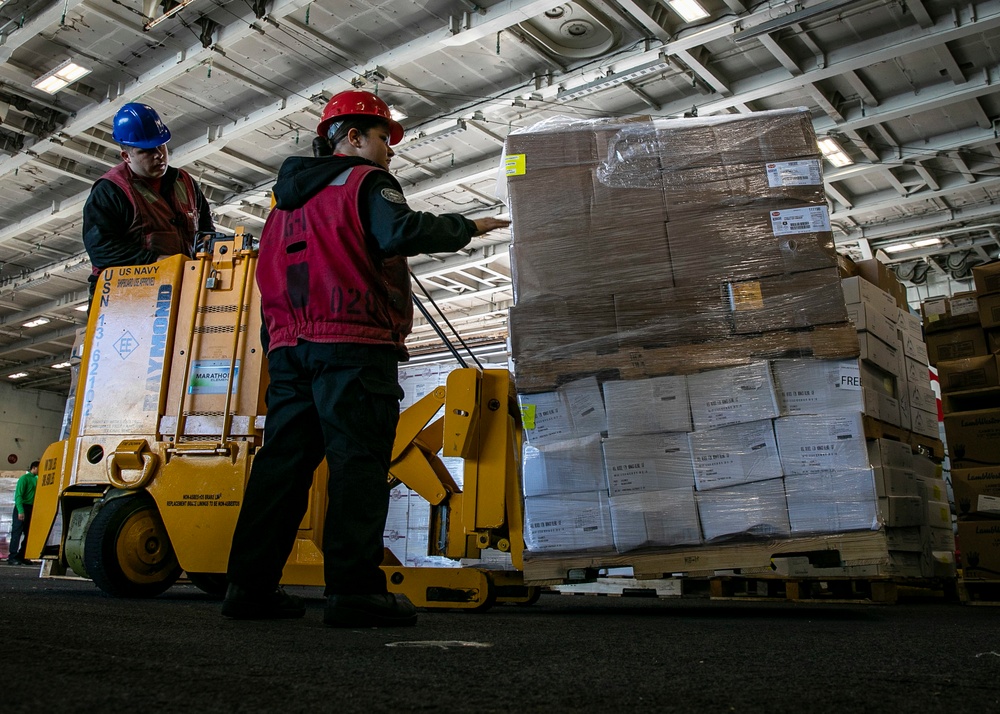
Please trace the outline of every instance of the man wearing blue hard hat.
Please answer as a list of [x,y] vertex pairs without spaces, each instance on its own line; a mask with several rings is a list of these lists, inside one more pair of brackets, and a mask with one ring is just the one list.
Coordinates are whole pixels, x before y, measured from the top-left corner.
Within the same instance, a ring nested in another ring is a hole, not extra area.
[[194,257],[196,233],[215,230],[207,200],[187,172],[169,166],[167,144],[171,137],[169,130],[152,107],[141,103],[128,103],[121,107],[113,118],[113,138],[120,145],[122,162],[103,175],[94,185],[83,210],[84,243],[93,267],[90,283],[91,297],[101,271],[107,267],[150,264],[162,258],[178,254]]

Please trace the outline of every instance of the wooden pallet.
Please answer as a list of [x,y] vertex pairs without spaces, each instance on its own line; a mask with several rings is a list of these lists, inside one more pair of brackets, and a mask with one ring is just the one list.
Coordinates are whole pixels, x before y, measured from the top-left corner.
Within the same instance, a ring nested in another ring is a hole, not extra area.
[[758,601],[781,600],[816,603],[895,604],[904,599],[928,599],[954,601],[958,599],[955,579],[894,578],[890,577],[862,578],[837,576],[818,578],[776,578],[772,577],[750,578],[727,577],[711,579],[711,596],[713,600],[729,600]]
[[1000,581],[976,580],[961,578],[958,582],[958,593],[960,601],[967,605],[990,606],[1000,606]]
[[783,358],[848,359],[859,356],[859,348],[856,331],[851,323],[798,330],[787,330],[751,335],[740,335],[717,341],[676,346],[612,350],[606,353],[591,352],[568,355],[541,354],[535,357],[522,355],[517,361],[515,375],[518,393],[533,393],[550,391],[567,382],[586,377],[597,376],[602,379],[636,379],[675,374],[690,374],[702,371],[744,365],[758,360]]
[[818,568],[880,565],[888,563],[888,549],[883,531],[861,531],[848,533],[798,538],[763,540],[727,544],[644,551],[624,554],[608,553],[543,554],[525,553],[524,564],[525,585],[557,585],[593,579],[602,568],[631,567],[637,579],[659,579],[679,574],[689,577],[714,577],[721,571],[744,575],[772,574],[776,571],[772,560],[793,556],[805,557]]

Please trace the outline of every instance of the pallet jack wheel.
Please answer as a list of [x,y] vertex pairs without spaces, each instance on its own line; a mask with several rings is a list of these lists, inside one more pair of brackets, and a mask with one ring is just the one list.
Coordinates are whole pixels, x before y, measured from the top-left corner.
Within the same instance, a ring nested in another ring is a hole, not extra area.
[[153,499],[145,493],[110,499],[104,503],[93,517],[85,539],[84,560],[87,572],[100,589],[114,597],[137,598],[155,597],[169,588],[180,577],[181,569]]

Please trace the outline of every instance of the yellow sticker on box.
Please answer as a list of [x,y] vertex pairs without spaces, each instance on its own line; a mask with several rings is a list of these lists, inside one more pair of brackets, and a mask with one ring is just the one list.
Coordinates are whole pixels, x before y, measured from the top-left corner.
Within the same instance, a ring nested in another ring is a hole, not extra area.
[[750,281],[730,285],[732,306],[734,311],[747,310],[756,310],[764,308],[764,303],[761,289],[761,285],[759,281]]
[[521,405],[521,413],[524,430],[533,430],[535,427],[535,421],[536,405],[530,404]]
[[524,175],[526,171],[525,154],[514,154],[505,156],[504,171],[506,176]]

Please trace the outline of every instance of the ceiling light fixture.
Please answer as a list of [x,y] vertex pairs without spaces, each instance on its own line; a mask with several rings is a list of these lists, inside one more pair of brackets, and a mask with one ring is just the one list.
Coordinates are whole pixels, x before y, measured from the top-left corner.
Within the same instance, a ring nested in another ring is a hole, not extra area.
[[406,119],[408,115],[405,110],[397,105],[389,105],[390,115],[394,120],[399,121]]
[[14,374],[8,375],[8,379],[14,380],[23,378],[28,376],[28,372],[19,372]]
[[855,163],[846,152],[836,139],[828,136],[818,140],[819,147],[825,159],[838,168]]
[[40,317],[23,324],[22,327],[27,328],[31,328],[40,326],[49,323],[50,319],[44,317]]
[[667,3],[684,21],[689,23],[709,17],[708,11],[696,0],[668,0]]
[[74,308],[74,310],[78,311],[85,312],[89,309],[89,303],[82,303]]
[[56,369],[66,369],[72,366],[70,361],[63,362],[51,365],[51,368]]
[[635,80],[667,69],[669,65],[664,55],[660,53],[659,58],[651,62],[620,73],[609,73],[605,76],[588,83],[573,87],[564,89],[558,92],[554,98],[558,101],[568,101],[582,97],[620,85],[626,82]]
[[464,120],[459,119],[438,130],[421,134],[411,141],[401,144],[394,148],[396,152],[405,151],[422,147],[443,139],[450,137],[466,130],[467,126]]
[[882,247],[881,250],[887,253],[895,253],[922,248],[938,245],[942,243],[941,238],[933,237],[900,243]]
[[143,31],[148,31],[154,28],[156,25],[178,13],[183,9],[196,0],[183,0],[163,14],[147,22],[143,27]]
[[49,94],[53,94],[90,73],[90,69],[77,64],[72,60],[67,60],[54,69],[38,78],[32,82],[32,87]]

